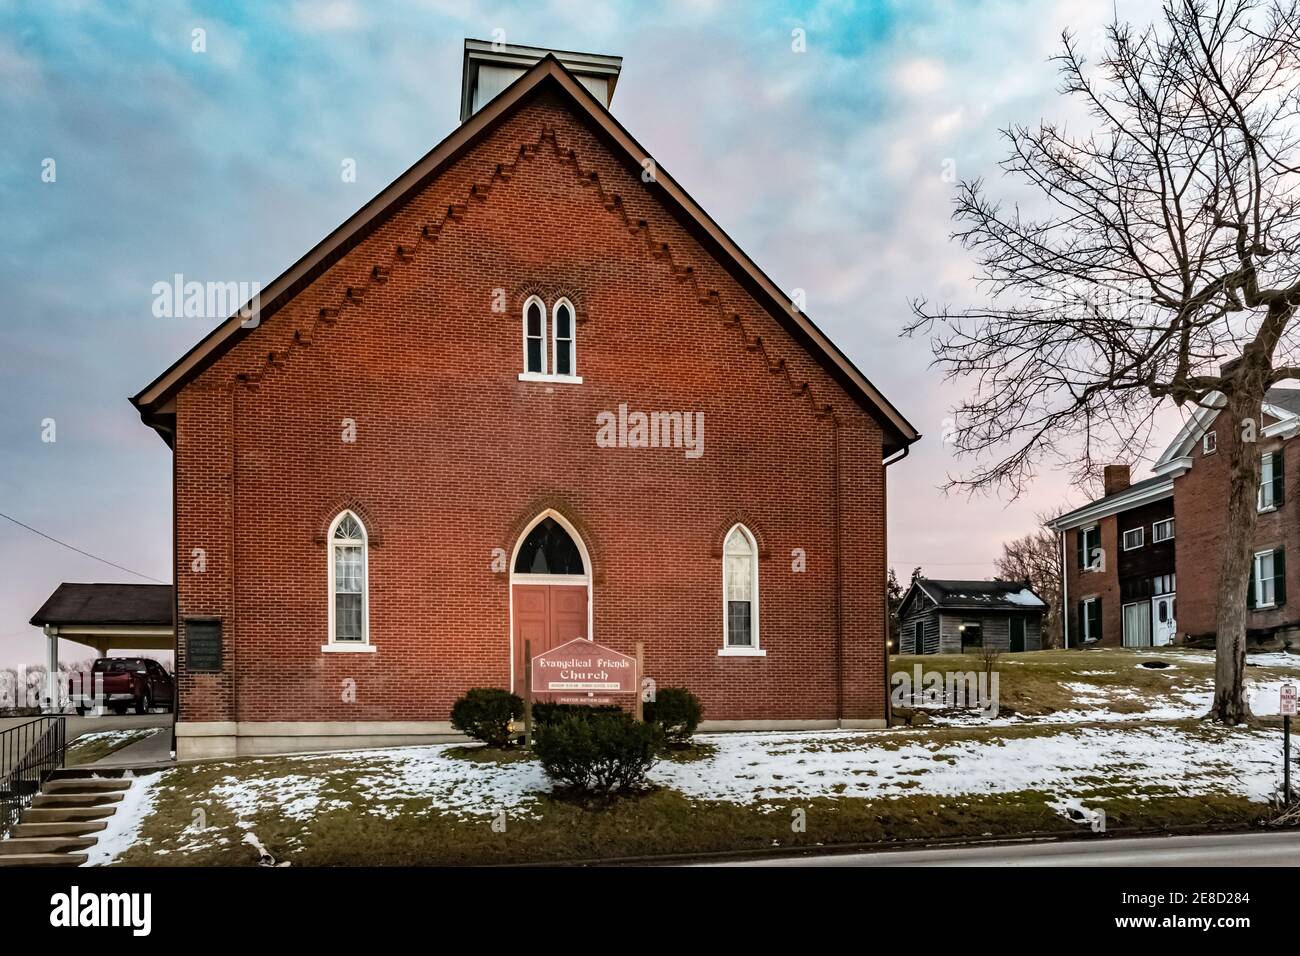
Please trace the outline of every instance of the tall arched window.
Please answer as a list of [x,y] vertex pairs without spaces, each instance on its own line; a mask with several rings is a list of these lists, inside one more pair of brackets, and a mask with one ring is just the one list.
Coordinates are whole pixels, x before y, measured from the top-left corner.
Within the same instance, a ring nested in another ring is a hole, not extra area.
[[761,654],[759,646],[758,559],[758,550],[754,537],[744,525],[738,524],[732,527],[725,539],[723,553],[724,646],[719,654]]
[[555,304],[552,319],[553,349],[553,374],[560,376],[576,376],[576,332],[573,308],[569,300],[562,298]]
[[547,371],[546,358],[546,316],[544,302],[534,295],[527,300],[524,307],[523,328],[524,370],[525,374],[545,375]]
[[352,511],[343,511],[331,525],[329,536],[330,559],[329,568],[330,602],[330,647],[368,647],[368,551],[366,530],[358,517]]

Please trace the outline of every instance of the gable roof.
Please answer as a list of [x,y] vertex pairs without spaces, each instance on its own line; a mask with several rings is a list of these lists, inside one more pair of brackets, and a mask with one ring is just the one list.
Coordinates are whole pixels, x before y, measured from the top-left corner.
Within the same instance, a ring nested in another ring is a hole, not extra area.
[[[611,150],[639,174],[650,155],[553,54],[549,54],[466,121],[263,290],[260,297],[259,321],[267,321],[437,176],[513,112],[544,90],[559,91]],[[905,449],[921,435],[804,313],[793,308],[787,296],[655,160],[655,177],[646,187],[718,261],[884,429],[884,459]],[[171,446],[174,439],[175,417],[173,400],[177,392],[251,332],[238,310],[131,399],[145,423],[156,429]]]
[[[1184,424],[1171,443],[1153,465],[1153,471],[1158,475],[1178,475],[1191,466],[1190,454],[1195,445],[1212,425],[1224,404],[1224,397],[1216,392],[1207,396],[1204,404],[1198,405],[1193,414]],[[1300,428],[1300,389],[1273,387],[1266,391],[1262,411],[1275,421],[1264,428],[1263,434],[1267,436],[1282,434],[1289,436]]]
[[[1041,612],[1046,609],[1046,604],[1032,589],[1027,582],[956,580],[917,578],[912,587],[932,601],[938,610],[987,610]],[[906,605],[911,596],[911,590],[899,607]]]
[[172,626],[174,622],[174,609],[173,589],[172,585],[83,583],[61,583],[31,619],[31,625],[83,626]]

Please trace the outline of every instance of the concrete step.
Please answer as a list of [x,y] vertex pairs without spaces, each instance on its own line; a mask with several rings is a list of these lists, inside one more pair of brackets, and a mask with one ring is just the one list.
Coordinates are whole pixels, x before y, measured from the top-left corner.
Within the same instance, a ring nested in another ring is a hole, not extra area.
[[24,810],[21,819],[21,823],[64,822],[98,820],[109,817],[113,814],[115,807],[111,806],[81,807],[30,807]]
[[59,808],[104,806],[119,803],[122,798],[122,793],[58,793],[46,794],[42,793],[35,796],[32,801],[31,806],[37,808]]
[[57,769],[51,773],[49,779],[52,780],[122,778],[129,776],[129,768],[125,767],[117,768],[96,766],[92,769],[88,766]]
[[101,820],[19,823],[11,831],[11,837],[34,837],[49,836],[70,837],[83,836],[105,830],[108,822]]
[[68,778],[47,780],[41,792],[46,794],[63,793],[80,793],[84,794],[102,792],[116,792],[128,790],[132,782],[128,779],[112,778],[83,777],[85,778]]
[[76,867],[85,863],[88,857],[83,853],[29,853],[0,856],[0,867],[37,866],[59,866]]
[[27,855],[47,853],[64,853],[86,849],[94,845],[97,840],[93,837],[61,836],[41,836],[37,837],[11,838],[0,841],[0,856]]

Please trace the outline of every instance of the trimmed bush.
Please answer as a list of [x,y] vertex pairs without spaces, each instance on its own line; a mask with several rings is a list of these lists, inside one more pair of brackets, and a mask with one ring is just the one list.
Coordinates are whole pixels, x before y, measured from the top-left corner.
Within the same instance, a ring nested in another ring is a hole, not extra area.
[[539,702],[533,702],[532,716],[535,727],[572,715],[584,718],[594,713],[612,713],[622,712],[621,708],[613,704],[597,705],[567,704]]
[[558,785],[576,794],[605,796],[626,793],[642,788],[662,741],[662,732],[658,725],[639,722],[622,711],[613,712],[601,710],[585,714],[569,713],[556,716],[550,722],[538,724],[534,738],[534,750],[548,776]]
[[509,743],[511,735],[511,722],[520,720],[523,716],[524,704],[520,697],[505,690],[493,688],[476,688],[468,691],[465,696],[456,701],[451,712],[451,727],[490,746],[503,747]]
[[663,688],[656,691],[655,700],[644,704],[645,721],[660,725],[666,742],[672,747],[690,747],[694,733],[702,718],[703,708],[698,698],[685,688]]

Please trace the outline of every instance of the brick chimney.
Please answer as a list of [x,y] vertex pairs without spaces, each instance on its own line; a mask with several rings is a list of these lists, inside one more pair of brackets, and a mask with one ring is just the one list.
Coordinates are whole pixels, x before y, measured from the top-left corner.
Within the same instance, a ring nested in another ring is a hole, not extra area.
[[1109,496],[1127,489],[1130,485],[1130,466],[1126,464],[1113,464],[1104,466],[1103,473],[1104,495]]

